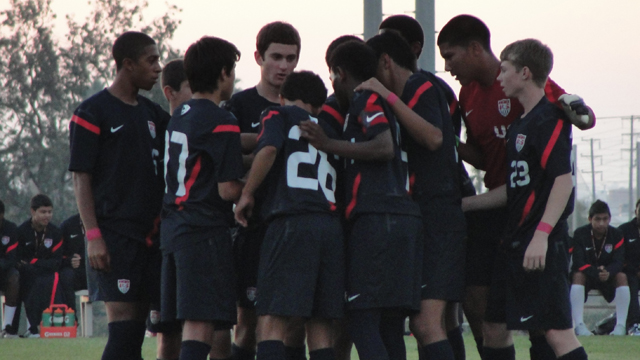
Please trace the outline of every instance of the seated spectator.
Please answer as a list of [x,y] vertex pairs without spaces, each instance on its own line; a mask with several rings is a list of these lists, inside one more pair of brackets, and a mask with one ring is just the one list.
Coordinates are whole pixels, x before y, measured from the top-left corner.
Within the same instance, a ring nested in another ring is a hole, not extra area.
[[2,337],[7,338],[17,338],[17,328],[12,325],[18,303],[19,289],[19,273],[15,268],[17,261],[17,248],[18,244],[17,233],[17,225],[4,218],[5,208],[4,203],[0,200],[0,288],[4,293],[6,301],[5,304],[5,313],[2,333]]
[[50,223],[53,212],[53,206],[49,197],[40,193],[31,199],[31,218],[23,223],[18,228],[18,268],[20,272],[20,296],[25,305],[28,324],[28,329],[24,336],[28,338],[39,337],[39,326],[42,316],[42,312],[51,305],[54,287],[57,288],[54,295],[53,303],[60,304],[64,301],[62,293],[58,286],[59,278],[58,272],[63,260],[63,241],[61,232],[56,226]]
[[589,208],[589,224],[576,229],[573,238],[574,244],[573,248],[572,283],[570,295],[573,316],[576,334],[586,336],[591,335],[584,323],[583,316],[584,304],[589,290],[598,289],[608,303],[615,299],[617,323],[610,335],[626,335],[626,321],[630,299],[630,293],[626,275],[622,272],[624,261],[624,240],[622,232],[610,225],[611,215],[608,205],[602,201],[598,200]]
[[630,221],[621,225],[618,229],[623,232],[625,240],[625,256],[624,271],[627,277],[629,285],[630,293],[629,315],[627,319],[627,327],[629,335],[640,336],[640,308],[638,299],[638,295],[640,279],[640,223],[638,223],[638,218],[640,207],[640,199],[636,202],[635,213],[636,216]]

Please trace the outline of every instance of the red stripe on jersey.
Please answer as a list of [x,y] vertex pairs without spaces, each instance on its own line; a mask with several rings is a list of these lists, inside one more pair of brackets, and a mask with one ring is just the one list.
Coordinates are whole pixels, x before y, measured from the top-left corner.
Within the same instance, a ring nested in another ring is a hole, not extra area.
[[533,191],[530,195],[525,204],[520,222],[519,223],[519,227],[523,223],[526,217],[529,213],[532,207],[535,200],[535,191]]
[[409,179],[409,195],[413,194],[412,193],[415,181],[415,173],[411,173]]
[[375,93],[373,93],[369,98],[367,101],[365,108],[365,111],[369,111],[370,108],[376,106],[374,107],[379,107],[379,105],[374,105],[379,96]]
[[50,302],[50,306],[54,304],[55,296],[55,295],[59,281],[59,276],[58,272],[56,272],[54,278],[54,279],[51,298]]
[[38,260],[39,259],[35,258],[31,260],[30,263],[31,264],[35,264]]
[[568,254],[572,254],[574,250],[574,247],[570,247],[572,248],[569,248],[568,252],[570,253]]
[[352,198],[349,204],[346,209],[346,216],[348,219],[355,206],[356,206],[358,189],[361,181],[361,175],[362,174],[358,173],[354,181],[354,183],[352,191]]
[[624,242],[624,238],[623,238],[615,245],[614,249],[616,249],[616,250],[622,246]]
[[420,96],[427,90],[433,86],[431,82],[427,81],[418,88],[415,93],[411,100],[409,101],[408,106],[408,107],[412,109],[416,105],[418,101]]
[[60,241],[52,250],[52,252],[55,252],[62,246],[63,242],[64,241]]
[[70,121],[75,123],[91,132],[97,134],[95,135],[100,135],[100,128],[97,126],[77,116],[78,115],[73,115]]
[[563,125],[563,120],[558,120],[551,137],[543,153],[541,161],[541,168],[545,169],[549,157],[560,135]]
[[187,200],[189,196],[190,192],[190,188],[192,187],[195,182],[198,175],[201,169],[201,157],[199,156],[193,168],[190,176],[188,180],[185,185],[186,192],[183,196],[176,198],[175,203],[178,205]]
[[154,220],[154,224],[152,229],[148,234],[145,239],[145,244],[146,242],[147,247],[151,247],[153,244],[152,237],[157,234],[159,233],[160,216],[157,216]]
[[330,106],[326,104],[324,104],[321,109],[321,111],[323,111],[327,113],[333,117],[341,126],[343,126],[345,121],[344,117],[335,109]]
[[18,244],[17,242],[7,248],[6,252],[7,254],[11,251],[15,250],[17,248]]
[[214,129],[212,133],[227,132],[231,132],[240,133],[240,129],[239,126],[235,125],[219,125]]
[[589,264],[587,264],[579,268],[579,271],[582,271],[590,267],[591,265]]
[[335,211],[337,208],[335,204],[329,201],[330,209],[330,211]]
[[274,115],[280,114],[278,113],[280,112],[273,110],[272,109],[261,121],[262,127],[260,132],[258,136],[257,135],[257,139],[260,139],[263,134],[264,130],[264,122],[269,119]]
[[450,115],[453,116],[458,107],[458,103],[457,99],[454,98],[449,105]]

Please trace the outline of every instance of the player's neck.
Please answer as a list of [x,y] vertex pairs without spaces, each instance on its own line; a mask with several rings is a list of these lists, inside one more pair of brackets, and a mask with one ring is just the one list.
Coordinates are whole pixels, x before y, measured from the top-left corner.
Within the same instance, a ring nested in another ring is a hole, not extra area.
[[212,93],[198,92],[193,93],[192,98],[193,99],[204,99],[209,100],[213,102],[217,105],[219,105],[222,100],[221,95],[221,91],[217,90]]
[[494,54],[490,52],[485,52],[481,62],[481,71],[477,72],[481,75],[476,79],[478,83],[484,87],[491,87],[496,81],[499,72],[500,66],[500,62],[498,58],[496,58]]
[[130,105],[137,105],[137,97],[139,88],[134,85],[129,79],[122,75],[122,73],[118,73],[113,83],[108,88],[109,93],[123,102]]
[[395,78],[395,82],[393,85],[394,89],[391,89],[396,95],[401,96],[404,90],[405,86],[405,85],[413,73],[412,71],[399,67],[398,68]]
[[40,224],[35,223],[32,218],[31,225],[32,227],[35,231],[40,232],[44,231],[46,227]]
[[265,81],[261,80],[256,86],[256,89],[259,95],[264,98],[271,102],[275,103],[279,103],[279,96],[280,88],[272,85]]
[[312,105],[305,103],[301,100],[298,100],[300,99],[294,101],[288,100],[285,99],[284,104],[286,106],[296,106],[304,110],[308,113],[313,115],[314,114],[314,110]]
[[540,101],[545,95],[543,87],[542,89],[532,84],[528,84],[528,86],[524,86],[520,93],[516,96],[518,100],[522,105],[524,109],[524,113],[521,117],[525,117]]

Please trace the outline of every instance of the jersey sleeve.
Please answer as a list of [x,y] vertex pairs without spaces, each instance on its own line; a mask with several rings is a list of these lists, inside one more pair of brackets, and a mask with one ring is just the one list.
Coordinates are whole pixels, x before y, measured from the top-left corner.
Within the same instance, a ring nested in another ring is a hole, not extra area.
[[358,121],[361,123],[363,131],[367,139],[370,140],[389,129],[390,129],[389,121],[382,105],[382,100],[379,95],[373,93],[368,96],[365,106],[358,116]]
[[236,120],[230,113],[226,118],[215,126],[211,132],[210,146],[206,149],[213,160],[215,171],[215,177],[219,183],[233,180],[241,178],[244,173],[240,137],[240,129]]
[[561,95],[566,94],[566,91],[551,79],[549,78],[545,86],[545,94],[548,100],[553,103],[561,109],[562,109],[562,106],[559,100],[558,100]]
[[584,228],[577,229],[574,235],[573,245],[572,262],[572,272],[582,272],[586,276],[591,279],[597,279],[598,275],[598,270],[590,262],[587,256],[585,245],[585,238],[588,234],[584,231],[583,232]]
[[431,81],[422,78],[417,81],[412,81],[408,83],[403,93],[403,100],[405,100],[408,107],[437,128],[442,129],[443,124],[441,106],[441,101],[445,101],[439,97],[443,95],[438,90]]
[[285,120],[280,110],[272,108],[267,108],[262,114],[260,118],[261,130],[257,138],[258,142],[255,152],[256,153],[266,146],[272,146],[279,150],[283,147],[287,134],[285,134]]
[[89,108],[81,105],[74,113],[69,123],[70,137],[70,158],[69,171],[86,172],[91,173],[94,168],[98,157],[100,145],[99,141],[101,133],[101,125],[99,117]]
[[345,114],[341,111],[338,103],[334,96],[330,96],[323,105],[319,114],[318,113],[318,118],[330,125],[333,130],[338,134],[342,133],[345,121]]
[[614,236],[613,253],[613,260],[610,264],[606,266],[606,270],[610,273],[610,277],[613,277],[623,269],[625,258],[625,254],[624,237],[621,232],[616,232],[612,235]]
[[549,177],[554,178],[571,172],[571,167],[570,156],[572,148],[572,143],[571,124],[567,121],[559,118],[554,121],[546,121],[538,126],[535,145],[539,155],[541,153],[540,164],[541,168],[547,173]]
[[18,241],[17,228],[14,226],[9,227],[5,222],[5,226],[7,226],[7,230],[4,236],[10,238],[7,244],[3,249],[5,253],[0,256],[0,268],[4,271],[12,267],[16,264],[18,257],[17,255],[18,251]]

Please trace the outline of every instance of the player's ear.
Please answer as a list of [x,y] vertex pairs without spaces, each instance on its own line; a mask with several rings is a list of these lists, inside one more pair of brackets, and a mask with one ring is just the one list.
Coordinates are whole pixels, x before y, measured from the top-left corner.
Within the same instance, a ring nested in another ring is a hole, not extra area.
[[259,51],[256,50],[254,53],[254,57],[256,62],[259,66],[262,66],[263,60],[262,56],[260,55]]
[[527,66],[523,66],[523,67],[521,70],[521,76],[523,80],[527,80],[532,79],[533,75],[530,70]]
[[122,64],[122,68],[131,71],[133,70],[133,66],[135,65],[135,61],[133,59],[129,58],[124,58]]
[[165,85],[162,89],[165,97],[169,102],[174,98],[174,92],[170,85]]
[[391,67],[391,63],[392,59],[390,57],[387,53],[383,53],[380,58],[381,64],[382,65],[384,70],[389,70]]
[[477,41],[471,41],[469,44],[467,49],[471,51],[472,54],[476,56],[480,56],[484,51],[484,49],[481,44]]

